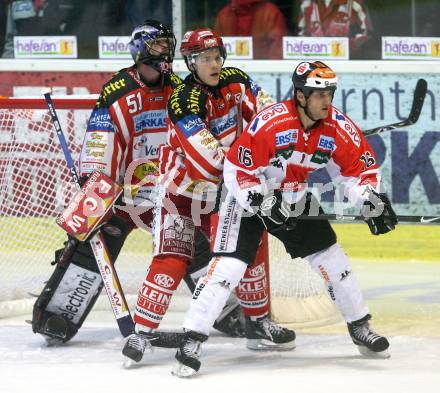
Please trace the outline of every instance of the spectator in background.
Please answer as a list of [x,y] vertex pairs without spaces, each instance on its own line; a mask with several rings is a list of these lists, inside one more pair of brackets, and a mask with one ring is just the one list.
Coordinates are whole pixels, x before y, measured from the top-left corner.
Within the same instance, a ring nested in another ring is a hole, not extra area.
[[3,51],[4,43],[5,43],[6,33],[7,20],[9,5],[9,0],[4,0],[6,1],[0,2],[0,58]]
[[172,26],[172,5],[171,0],[164,0],[160,1],[154,0],[127,0],[122,2],[125,3],[125,13],[132,27],[142,24],[147,19],[152,19],[157,20],[168,26]]
[[85,0],[12,0],[7,7],[7,16],[4,49],[2,55],[5,59],[14,57],[14,36],[48,36],[65,35],[70,34],[75,35],[73,29],[77,22],[76,13]]
[[260,0],[231,0],[230,4],[221,9],[217,16],[214,30],[222,36],[252,36],[253,40],[253,57],[256,59],[278,59],[282,58],[282,37],[287,35],[287,26],[285,17],[281,12],[279,8],[270,1]]
[[350,53],[356,57],[367,42],[371,36],[372,30],[367,11],[363,0],[301,0],[300,8],[300,14],[298,24],[298,35],[302,36],[331,37],[345,36],[350,38]]

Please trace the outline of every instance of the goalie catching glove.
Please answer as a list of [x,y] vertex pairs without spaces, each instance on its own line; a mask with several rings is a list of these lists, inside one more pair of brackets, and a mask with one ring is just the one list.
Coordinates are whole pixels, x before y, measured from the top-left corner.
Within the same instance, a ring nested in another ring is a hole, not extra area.
[[282,230],[293,230],[296,226],[296,218],[291,216],[291,205],[283,201],[282,194],[279,190],[275,190],[273,194],[265,196],[259,193],[250,193],[249,197],[252,201],[250,205],[259,209],[255,212],[263,222],[264,225],[269,232],[276,232]]
[[386,194],[380,193],[371,190],[367,201],[365,201],[361,211],[365,221],[368,225],[370,230],[373,235],[377,235],[384,234],[394,229],[398,222],[397,217]]

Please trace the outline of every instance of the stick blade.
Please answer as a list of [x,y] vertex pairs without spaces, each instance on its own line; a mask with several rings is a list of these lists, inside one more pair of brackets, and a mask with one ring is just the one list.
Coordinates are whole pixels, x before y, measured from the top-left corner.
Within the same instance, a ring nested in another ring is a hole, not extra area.
[[119,329],[123,337],[127,337],[134,332],[134,323],[130,314],[126,316],[119,318],[117,318],[117,322],[119,327]]
[[427,81],[421,78],[417,82],[414,94],[413,102],[412,106],[408,120],[409,124],[413,124],[417,122],[422,110],[424,101],[427,91]]

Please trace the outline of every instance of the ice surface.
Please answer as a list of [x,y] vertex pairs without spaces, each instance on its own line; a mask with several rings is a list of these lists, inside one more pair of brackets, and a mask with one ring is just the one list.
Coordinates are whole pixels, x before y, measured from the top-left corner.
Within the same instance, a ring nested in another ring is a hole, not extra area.
[[[372,310],[374,327],[390,339],[391,359],[364,359],[358,352],[342,323],[327,327],[297,330],[297,348],[290,352],[254,352],[246,349],[244,339],[230,339],[215,333],[203,347],[202,366],[200,374],[190,380],[182,380],[172,376],[170,372],[174,364],[174,350],[157,348],[140,368],[127,370],[123,368],[121,351],[123,343],[110,312],[93,312],[76,337],[69,343],[61,347],[47,347],[42,338],[32,333],[30,326],[24,323],[25,316],[0,320],[0,393],[102,392],[113,393],[223,392],[314,393],[373,393],[440,392],[440,263],[398,263],[384,264],[379,262],[374,264],[355,263],[355,270],[362,284],[367,302]],[[179,329],[183,316],[174,312],[165,318],[162,329]]]

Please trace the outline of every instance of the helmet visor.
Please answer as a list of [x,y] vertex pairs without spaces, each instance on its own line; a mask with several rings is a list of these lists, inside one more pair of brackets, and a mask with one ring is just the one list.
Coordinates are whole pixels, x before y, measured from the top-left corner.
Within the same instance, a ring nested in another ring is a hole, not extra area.
[[189,61],[194,64],[199,65],[208,65],[214,63],[221,66],[223,65],[225,60],[221,53],[220,48],[213,48],[199,52],[194,53],[188,56]]

